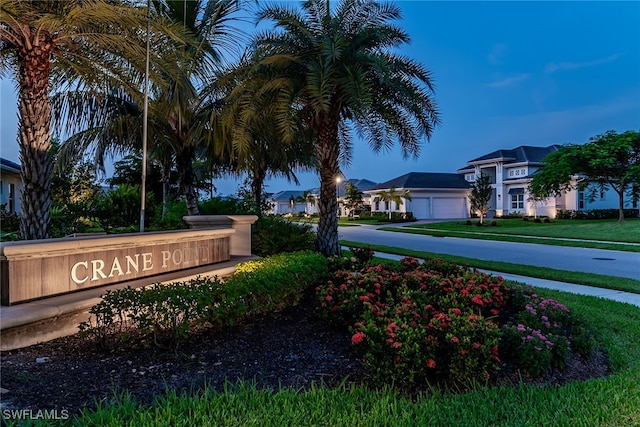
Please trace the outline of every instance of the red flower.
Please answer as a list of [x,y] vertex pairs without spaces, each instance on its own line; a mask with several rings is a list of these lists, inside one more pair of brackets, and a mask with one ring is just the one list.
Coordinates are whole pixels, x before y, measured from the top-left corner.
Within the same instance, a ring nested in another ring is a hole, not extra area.
[[482,307],[483,305],[484,307],[484,302],[482,298],[479,296],[477,295],[473,297],[471,301],[476,304]]
[[460,315],[462,314],[461,310],[457,308],[453,308],[451,311],[456,315]]
[[451,341],[454,343],[458,343],[459,341],[459,339],[458,338],[454,336],[454,337],[451,338]]
[[436,367],[436,361],[430,358],[427,362],[427,367],[432,369]]
[[367,335],[362,332],[358,332],[352,336],[352,342],[355,344],[360,344],[365,338],[366,336]]

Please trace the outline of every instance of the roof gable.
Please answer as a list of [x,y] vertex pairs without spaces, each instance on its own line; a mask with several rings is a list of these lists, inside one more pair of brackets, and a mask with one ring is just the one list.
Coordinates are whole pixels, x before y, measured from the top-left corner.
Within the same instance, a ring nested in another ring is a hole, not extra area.
[[559,145],[552,145],[545,147],[523,145],[512,149],[500,149],[469,161],[468,164],[479,163],[494,160],[501,160],[506,163],[541,163],[543,158],[550,153],[558,150]]
[[281,191],[273,194],[270,198],[275,201],[286,201],[288,202],[292,197],[295,199],[299,198],[304,196],[304,191],[287,190],[285,191]]
[[470,184],[466,181],[462,175],[454,173],[440,173],[418,172],[411,172],[375,186],[370,190],[379,190],[391,188],[418,189],[418,188],[443,189],[466,189],[470,188]]
[[21,166],[18,164],[6,159],[0,157],[0,166],[2,170],[6,170],[11,172],[20,173]]

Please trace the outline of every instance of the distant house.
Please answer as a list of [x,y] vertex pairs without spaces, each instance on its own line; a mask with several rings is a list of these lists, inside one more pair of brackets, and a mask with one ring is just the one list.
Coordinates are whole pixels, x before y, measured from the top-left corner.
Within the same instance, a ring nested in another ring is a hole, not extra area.
[[267,213],[277,215],[293,214],[305,212],[308,204],[302,201],[304,196],[304,191],[296,191],[288,190],[275,193],[268,198],[271,208]]
[[21,211],[21,203],[20,203],[23,187],[20,170],[20,165],[4,158],[0,158],[0,205],[4,205],[5,211],[19,214]]
[[[282,215],[291,213],[294,214],[303,212],[309,215],[317,214],[320,194],[320,188],[313,188],[306,191],[307,195],[305,199],[305,191],[294,191],[290,190],[278,192],[269,196],[268,200],[271,205],[271,209],[266,213]],[[351,179],[337,183],[336,196],[339,203],[339,216],[347,216],[349,213],[342,203],[344,202],[346,193],[345,188],[346,184],[350,183],[363,192],[363,208],[369,210],[371,196],[366,191],[377,184],[375,182],[364,179]]]
[[[375,182],[365,179],[350,179],[340,182],[337,186],[338,212],[339,217],[347,216],[350,214],[350,210],[344,204],[346,197],[346,187],[348,183],[354,185],[357,189],[363,193],[363,210],[369,211],[371,207],[371,195],[369,192],[370,189],[377,185]],[[316,194],[319,194],[319,188],[318,190]]]
[[[558,209],[575,210],[602,209],[618,209],[618,195],[611,189],[599,193],[593,201],[582,191],[573,190],[564,192],[557,197],[551,197],[542,202],[535,203],[530,200],[530,195],[527,190],[534,173],[545,165],[541,162],[545,156],[558,150],[559,145],[551,145],[546,147],[526,146],[521,146],[511,149],[503,149],[492,152],[467,162],[467,166],[457,170],[471,185],[481,173],[490,176],[492,186],[494,190],[489,205],[497,216],[512,214],[548,216],[554,218]],[[574,185],[580,177],[576,176],[573,181]]]
[[[471,186],[462,175],[455,173],[412,172],[379,184],[368,190],[372,199],[372,212],[388,212],[388,204],[391,203],[391,211],[401,213],[412,212],[416,219],[467,218],[469,214],[468,195]],[[393,202],[384,201],[380,196],[381,191],[390,191],[391,187],[400,193],[408,190],[411,200],[405,200],[399,205]]]

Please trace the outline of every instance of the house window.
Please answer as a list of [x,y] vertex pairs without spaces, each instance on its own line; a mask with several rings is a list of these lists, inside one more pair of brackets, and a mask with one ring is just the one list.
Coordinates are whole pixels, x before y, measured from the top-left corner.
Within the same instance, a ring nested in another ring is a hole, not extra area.
[[579,191],[578,194],[578,209],[584,209],[585,207],[585,198],[584,191]]
[[465,176],[465,180],[471,182],[475,181],[475,174],[471,173],[473,174],[466,174]]
[[524,194],[512,194],[511,197],[511,209],[524,209]]
[[9,185],[8,206],[8,212],[13,213],[15,212],[15,184],[11,183]]

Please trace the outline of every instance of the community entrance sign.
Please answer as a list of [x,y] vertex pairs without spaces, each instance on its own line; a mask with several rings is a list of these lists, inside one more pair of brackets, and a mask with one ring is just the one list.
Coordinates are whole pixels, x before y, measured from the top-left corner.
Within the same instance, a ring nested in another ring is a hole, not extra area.
[[111,284],[227,261],[231,258],[231,237],[237,231],[231,227],[219,229],[206,228],[153,233],[137,233],[122,235],[108,235],[19,242],[8,242],[0,244],[0,274],[1,278],[0,297],[2,305],[12,305],[17,303],[86,289]]

